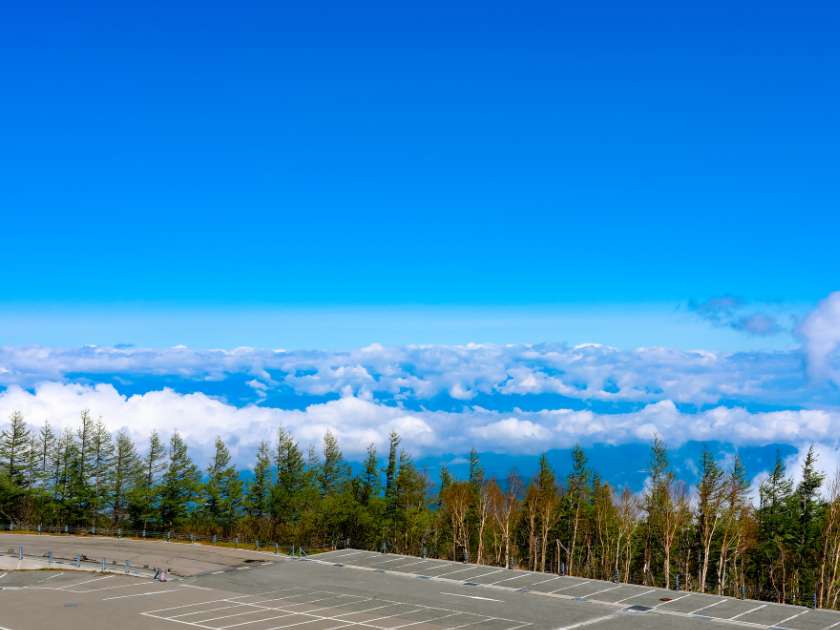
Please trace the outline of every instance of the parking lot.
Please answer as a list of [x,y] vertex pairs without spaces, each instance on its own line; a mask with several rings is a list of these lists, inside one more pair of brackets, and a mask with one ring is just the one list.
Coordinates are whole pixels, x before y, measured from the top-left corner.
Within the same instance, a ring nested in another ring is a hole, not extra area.
[[[600,581],[357,550],[342,550],[316,555],[306,561],[263,553],[255,563],[253,551],[217,552],[213,547],[136,541],[129,548],[137,561],[160,556],[171,546],[171,567],[180,577],[161,583],[146,578],[68,570],[9,572],[0,575],[0,630],[38,630],[55,627],[90,630],[110,628],[159,630],[187,626],[209,629],[278,630],[285,627],[306,630],[334,630],[357,627],[381,630],[454,630],[458,628],[565,630],[584,627],[649,629],[734,627],[795,630],[827,630],[840,627],[840,613]],[[63,555],[71,555],[79,542],[69,539],[48,541]],[[86,550],[96,549],[97,538],[85,539]],[[113,554],[115,543],[105,540],[102,545]],[[189,573],[191,569],[208,567],[213,570]]]

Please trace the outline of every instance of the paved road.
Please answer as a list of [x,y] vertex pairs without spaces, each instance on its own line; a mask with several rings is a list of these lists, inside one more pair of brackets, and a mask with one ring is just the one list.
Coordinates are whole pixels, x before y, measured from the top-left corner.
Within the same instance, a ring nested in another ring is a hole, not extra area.
[[[302,630],[334,630],[357,627],[380,630],[454,630],[464,628],[495,630],[603,629],[624,628],[660,630],[669,628],[710,629],[721,626],[799,630],[840,629],[839,613],[639,587],[456,563],[350,550],[332,552],[304,561],[264,554],[254,563],[254,552],[220,550],[203,546],[188,546],[189,553],[172,554],[171,566],[189,576],[165,583],[123,576],[59,571],[7,573],[0,580],[0,630],[38,630],[55,627],[83,630],[148,628],[154,630],[188,626],[207,629],[273,630],[287,627]],[[127,548],[142,555],[161,553],[159,543],[145,541]],[[84,543],[116,551],[112,541],[90,538]],[[68,550],[80,542],[65,540]],[[4,536],[0,536],[0,551],[5,551]],[[195,571],[210,565],[217,568],[207,571]]]
[[18,553],[18,547],[22,545],[26,556],[36,556],[45,557],[51,551],[55,558],[73,559],[77,554],[96,562],[104,560],[121,564],[128,560],[136,568],[165,568],[180,576],[191,576],[253,563],[274,555],[268,552],[258,552],[251,549],[210,546],[206,545],[153,540],[84,536],[66,536],[15,534],[0,534],[0,553],[13,555]]

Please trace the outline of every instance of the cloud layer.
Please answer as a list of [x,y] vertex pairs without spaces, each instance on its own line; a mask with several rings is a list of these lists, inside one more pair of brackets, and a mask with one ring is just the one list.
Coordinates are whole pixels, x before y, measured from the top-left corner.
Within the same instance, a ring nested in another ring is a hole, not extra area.
[[[753,407],[795,408],[837,404],[837,391],[822,376],[836,374],[837,316],[833,300],[809,317],[801,328],[807,351],[728,353],[652,348],[625,350],[594,344],[567,347],[563,344],[427,346],[384,347],[376,344],[350,352],[290,352],[244,348],[229,350],[195,350],[184,347],[153,349],[101,347],[62,349],[39,347],[0,347],[0,385],[30,387],[45,382],[113,383],[123,393],[140,393],[168,386],[180,392],[204,392],[237,404],[258,403],[301,407],[321,397],[332,398],[349,394],[413,408],[456,408],[479,404],[510,409],[518,405],[533,408],[526,398],[553,396],[557,399],[549,405],[588,408],[615,406],[618,411],[663,400],[702,407],[725,404]],[[812,367],[810,376],[802,366],[807,360]],[[297,405],[288,398],[301,397]]]
[[472,446],[482,451],[535,454],[548,449],[595,443],[617,444],[650,440],[657,434],[674,446],[689,441],[724,441],[737,445],[782,443],[801,444],[813,441],[834,445],[840,435],[840,412],[823,410],[790,410],[752,413],[742,408],[717,407],[698,413],[682,413],[672,401],[664,400],[629,413],[599,413],[566,409],[502,412],[476,407],[457,412],[435,411],[414,411],[353,396],[312,405],[300,411],[251,405],[236,407],[200,393],[180,394],[168,389],[129,396],[122,395],[111,385],[88,385],[49,383],[30,391],[14,386],[0,394],[0,413],[4,416],[19,409],[31,423],[38,424],[45,420],[64,428],[76,428],[80,409],[88,409],[113,431],[124,429],[141,442],[153,429],[167,435],[178,429],[203,459],[208,453],[217,434],[231,445],[235,460],[247,466],[260,439],[272,439],[281,426],[292,432],[304,445],[318,445],[327,429],[336,434],[348,456],[360,456],[370,442],[384,449],[389,431],[395,430],[403,436],[406,447],[417,455],[467,452]]

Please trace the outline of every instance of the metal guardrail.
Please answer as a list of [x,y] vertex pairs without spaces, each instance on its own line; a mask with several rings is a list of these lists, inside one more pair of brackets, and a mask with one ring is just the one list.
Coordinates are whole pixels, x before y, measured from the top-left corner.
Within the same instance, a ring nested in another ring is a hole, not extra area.
[[74,569],[107,573],[119,573],[127,575],[142,577],[150,577],[155,573],[156,569],[148,566],[138,567],[133,566],[130,560],[122,561],[90,558],[84,554],[78,553],[71,557],[67,557],[55,554],[51,549],[45,553],[27,553],[25,545],[17,545],[16,547],[0,548],[0,556],[11,557],[20,561],[31,560],[46,565],[38,568],[55,568]]

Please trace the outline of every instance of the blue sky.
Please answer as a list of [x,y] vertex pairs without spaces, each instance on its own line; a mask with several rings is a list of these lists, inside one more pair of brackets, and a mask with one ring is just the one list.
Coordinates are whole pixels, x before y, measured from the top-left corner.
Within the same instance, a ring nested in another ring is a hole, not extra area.
[[176,2],[127,7],[27,4],[8,7],[0,31],[5,68],[0,124],[5,149],[0,156],[0,287],[4,310],[24,312],[30,307],[122,305],[128,315],[156,307],[234,310],[280,307],[431,305],[436,307],[547,306],[670,309],[689,300],[731,293],[752,300],[812,304],[834,288],[840,265],[834,251],[839,227],[836,148],[840,135],[835,104],[840,96],[837,33],[840,10],[826,4],[705,3],[701,6],[539,3],[340,3],[188,4]]
[[240,442],[244,459],[267,428],[285,423],[304,442],[330,427],[354,454],[395,427],[412,439],[418,455],[444,457],[446,447],[532,455],[535,443],[562,450],[578,440],[591,445],[640,443],[659,432],[676,446],[727,436],[735,447],[800,448],[816,439],[827,462],[840,462],[835,436],[840,432],[840,292],[838,156],[840,141],[840,9],[833,3],[720,2],[686,3],[439,2],[393,3],[343,3],[29,3],[6,7],[0,30],[3,93],[0,106],[0,414],[20,407],[35,423],[47,418],[68,426],[85,405],[139,436],[153,428],[177,426],[201,449],[214,430]]

